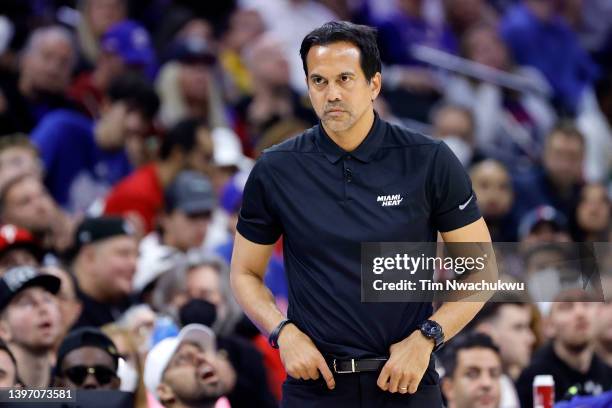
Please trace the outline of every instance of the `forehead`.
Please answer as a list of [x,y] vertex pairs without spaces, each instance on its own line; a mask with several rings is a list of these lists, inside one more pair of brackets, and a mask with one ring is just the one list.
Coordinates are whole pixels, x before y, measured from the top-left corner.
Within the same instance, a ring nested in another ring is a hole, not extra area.
[[316,45],[310,48],[306,59],[309,75],[316,74],[326,77],[340,74],[342,72],[351,72],[357,74],[363,73],[360,66],[360,51],[358,47],[351,43],[347,42],[335,42],[330,44],[320,45]]
[[457,359],[457,369],[465,369],[469,367],[477,367],[482,369],[501,368],[501,362],[499,357],[492,349],[481,347],[473,347],[475,348],[462,349],[458,352]]
[[185,341],[180,344],[175,353],[175,356],[181,353],[187,353],[189,352],[194,353],[201,352],[203,351],[199,344],[189,341]]
[[91,346],[85,346],[71,351],[64,357],[62,365],[63,368],[79,365],[85,365],[89,366],[96,365],[103,365],[112,368],[114,365],[114,361],[110,354],[100,348]]
[[35,287],[30,287],[22,290],[12,299],[11,304],[12,304],[19,301],[20,299],[25,298],[31,298],[37,296],[49,294],[51,293],[42,288],[37,286],[33,286]]

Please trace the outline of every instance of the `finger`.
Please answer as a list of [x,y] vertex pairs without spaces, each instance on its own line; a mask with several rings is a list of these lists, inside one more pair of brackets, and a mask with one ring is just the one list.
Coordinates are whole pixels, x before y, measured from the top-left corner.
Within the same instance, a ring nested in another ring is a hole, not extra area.
[[387,364],[385,364],[382,369],[377,381],[377,386],[384,391],[387,391],[388,387],[388,382],[390,373]]
[[331,371],[323,357],[321,356],[318,363],[317,367],[324,379],[327,385],[328,389],[332,390],[333,389],[335,388],[335,380]]
[[396,393],[398,390],[398,386],[402,378],[402,373],[399,369],[395,368],[391,370],[391,376],[389,380],[389,384],[388,391],[392,393]]
[[317,365],[310,363],[308,368],[307,370],[309,377],[311,380],[315,380],[319,378],[319,373]]
[[414,394],[417,390],[420,383],[420,379],[417,379],[413,378],[410,382],[408,389],[408,393],[410,394]]
[[408,393],[410,383],[406,378],[402,378],[398,386],[398,391],[400,394],[404,394]]

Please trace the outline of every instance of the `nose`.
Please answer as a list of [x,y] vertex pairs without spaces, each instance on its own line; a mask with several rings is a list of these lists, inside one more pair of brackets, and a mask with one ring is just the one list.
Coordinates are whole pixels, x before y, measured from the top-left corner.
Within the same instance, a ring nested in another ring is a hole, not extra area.
[[330,81],[327,87],[327,98],[328,102],[333,102],[342,100],[341,96],[340,87],[336,85],[334,81]]
[[88,373],[85,379],[81,388],[86,389],[95,389],[99,388],[99,386],[93,374],[92,373]]

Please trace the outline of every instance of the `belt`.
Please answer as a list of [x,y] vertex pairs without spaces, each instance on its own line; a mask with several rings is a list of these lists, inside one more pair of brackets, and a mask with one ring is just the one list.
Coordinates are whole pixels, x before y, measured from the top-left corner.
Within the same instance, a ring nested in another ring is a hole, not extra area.
[[343,374],[363,372],[368,372],[377,371],[383,367],[387,360],[387,358],[373,358],[371,359],[359,359],[361,360],[353,359],[345,360],[335,359],[331,360],[330,366],[333,371],[338,374]]

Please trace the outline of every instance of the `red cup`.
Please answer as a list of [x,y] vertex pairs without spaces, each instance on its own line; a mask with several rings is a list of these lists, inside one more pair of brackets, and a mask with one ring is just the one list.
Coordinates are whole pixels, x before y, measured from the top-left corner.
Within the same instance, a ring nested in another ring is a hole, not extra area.
[[538,375],[534,377],[533,386],[533,408],[553,408],[555,400],[554,389],[554,380],[552,375]]

